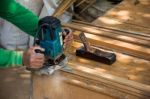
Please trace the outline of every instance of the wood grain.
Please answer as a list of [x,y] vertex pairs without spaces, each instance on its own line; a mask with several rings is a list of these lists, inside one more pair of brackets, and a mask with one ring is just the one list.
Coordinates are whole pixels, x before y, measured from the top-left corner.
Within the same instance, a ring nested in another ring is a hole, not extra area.
[[111,27],[116,29],[120,29],[130,31],[145,33],[149,34],[150,19],[149,12],[150,14],[150,1],[148,0],[138,0],[140,1],[139,4],[135,4],[133,3],[137,0],[125,0],[118,5],[107,12],[106,14],[101,17],[97,18],[96,20],[92,22],[93,24],[107,27]]
[[[116,51],[124,53],[135,56],[141,58],[148,60],[150,60],[150,52],[149,48],[144,47],[135,45],[128,43],[112,39],[104,37],[97,36],[92,34],[86,33],[85,33],[90,43],[95,46],[100,47],[107,48],[107,49]],[[78,31],[74,32],[74,34],[75,40],[76,38],[79,42],[80,40],[78,36],[80,32],[81,31]]]
[[53,16],[58,17],[64,13],[76,0],[63,0],[61,4],[59,6],[55,11],[53,15]]
[[33,99],[84,99],[82,98],[87,99],[101,99],[99,98],[106,99],[113,99],[115,98],[106,95],[89,90],[88,90],[85,88],[84,88],[74,85],[67,83],[67,78],[64,74],[63,72],[56,72],[54,75],[50,76],[42,76],[34,75],[33,78],[33,90],[34,88],[33,95]]
[[[110,65],[103,64],[99,62],[96,62],[92,60],[90,60],[83,58],[75,56],[75,50],[80,47],[83,46],[81,43],[75,42],[72,45],[71,49],[70,47],[69,55],[68,55],[70,60],[69,61],[69,62],[76,63],[78,63],[83,64],[87,66],[91,65],[90,66],[89,68],[96,70],[100,72],[104,72],[109,74],[114,75],[121,77],[138,82],[140,83],[147,84],[149,85],[150,83],[150,73],[149,75],[150,67],[150,62],[145,60],[136,58],[131,56],[120,53],[114,52],[115,53],[117,57],[117,61],[114,64]],[[103,51],[107,51],[109,50],[105,50]],[[101,50],[103,50],[102,48]]]

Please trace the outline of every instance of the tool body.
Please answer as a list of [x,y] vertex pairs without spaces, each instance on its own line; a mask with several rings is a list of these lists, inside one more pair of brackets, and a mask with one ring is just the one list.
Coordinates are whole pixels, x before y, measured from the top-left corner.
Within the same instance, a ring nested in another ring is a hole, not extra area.
[[79,36],[84,46],[83,46],[76,50],[76,55],[81,57],[89,59],[100,62],[110,65],[116,61],[116,55],[113,53],[103,51],[90,46],[90,44],[87,39],[84,33],[80,33]]
[[63,44],[62,33],[61,24],[59,20],[59,19],[56,18],[51,16],[49,16],[42,18],[39,22],[39,29],[36,36],[36,40],[35,43],[41,47],[45,49],[44,55],[49,59],[53,61],[53,64],[56,64],[56,60],[60,57],[62,56],[63,52]]
[[[60,64],[64,63],[64,59],[66,63],[67,61],[66,62],[66,57],[63,53],[63,35],[62,31],[63,32],[61,28],[61,24],[60,20],[52,16],[47,16],[39,20],[37,34],[36,32],[34,43],[34,45],[37,45],[44,49],[44,51],[42,51],[38,49],[35,50],[36,53],[40,53],[44,54],[45,58],[46,59],[44,65],[43,63],[43,67],[35,70],[36,69],[31,68],[27,68],[27,69],[33,71],[37,71],[40,75],[40,73],[43,74],[52,74],[56,69],[60,68],[62,67],[58,64]],[[56,67],[57,65],[57,68]]]

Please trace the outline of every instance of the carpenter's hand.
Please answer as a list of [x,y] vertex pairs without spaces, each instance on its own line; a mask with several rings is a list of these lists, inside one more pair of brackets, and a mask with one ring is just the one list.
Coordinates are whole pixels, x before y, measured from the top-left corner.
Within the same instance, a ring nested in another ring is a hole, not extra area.
[[64,39],[63,44],[64,42],[64,50],[66,48],[72,43],[73,39],[73,34],[71,29],[67,28],[65,28],[63,34]]
[[24,52],[23,57],[23,63],[26,67],[27,65],[27,68],[30,68],[37,69],[42,67],[44,62],[44,54],[38,53],[35,52],[36,49],[38,49],[42,51],[45,51],[43,49],[37,46],[36,47],[32,47],[28,49],[28,50]]

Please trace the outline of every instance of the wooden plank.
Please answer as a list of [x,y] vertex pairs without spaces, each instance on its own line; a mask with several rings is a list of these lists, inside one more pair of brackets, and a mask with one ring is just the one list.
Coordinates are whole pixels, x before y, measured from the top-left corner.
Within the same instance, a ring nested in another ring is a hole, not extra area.
[[[140,91],[134,88],[133,88],[126,86],[125,87],[121,86],[121,88],[117,86],[112,86],[112,83],[110,84],[104,82],[103,79],[99,80],[96,78],[95,80],[95,76],[87,74],[88,77],[82,75],[81,77],[80,72],[81,71],[78,71],[72,75],[72,74],[73,73],[65,75],[67,74],[64,72],[61,73],[55,72],[55,74],[51,76],[40,76],[34,75],[33,78],[33,87],[34,91],[33,94],[34,98],[32,99],[41,99],[45,98],[60,99],[79,99],[83,98],[88,99],[99,99],[100,97],[104,99],[110,99],[109,95],[117,98],[122,99],[148,99],[150,98],[144,95],[146,94],[139,94],[139,92],[141,92],[145,93],[145,91]],[[86,64],[89,64],[89,62],[94,65],[89,66],[84,63],[84,65],[87,68],[94,70],[101,73],[103,71],[99,71],[96,66],[96,65],[100,65],[99,69],[103,68],[102,66],[105,66],[111,69],[114,68],[116,64],[112,66],[113,67],[109,67],[100,63],[95,64],[93,61],[90,61]],[[122,64],[117,64],[118,65],[123,68],[124,65],[122,65],[123,63],[126,64],[132,64],[129,66],[139,66],[138,63],[134,63],[135,58],[132,59],[130,55],[129,59],[126,58]],[[79,61],[75,60],[75,61],[68,61],[73,64],[77,66],[73,66],[73,67],[78,68],[78,67],[83,66]],[[143,67],[143,65],[148,67],[149,66],[146,62],[145,64],[141,64]],[[82,45],[73,44],[74,46],[79,47]],[[122,61],[123,61],[123,56],[118,58],[119,59]],[[140,59],[136,61],[140,62],[139,63],[139,64],[143,62]],[[75,56],[72,57],[68,56],[73,60]],[[87,61],[81,60],[82,62],[86,62]],[[129,88],[131,90],[125,90]],[[131,60],[129,61],[127,63],[127,60]],[[72,51],[74,50],[71,50],[72,54],[73,53]],[[74,51],[76,49],[75,47]],[[104,72],[104,73],[108,74],[105,72]],[[145,86],[142,87],[145,88]],[[104,95],[105,93],[106,95],[106,96]],[[86,69],[81,69],[84,70]],[[118,63],[118,59],[117,62]]]
[[[105,26],[102,26],[98,24],[94,23],[95,22],[97,21],[94,21],[92,24],[87,22],[75,20],[73,20],[74,23],[78,23],[84,25],[90,26],[97,27],[101,29],[105,29],[103,30],[107,29],[105,30],[111,30],[115,32],[115,31],[118,32],[126,33],[134,35],[137,35],[145,37],[150,37],[149,34],[146,34],[149,33],[150,29],[143,28],[141,27],[137,27],[142,29],[147,31],[146,32],[147,33],[144,32],[139,32],[129,31],[117,28],[117,29]],[[125,33],[124,35],[126,35]]]
[[74,6],[77,7],[84,3],[86,0],[82,0],[77,4]]
[[150,40],[150,37],[145,37],[139,36],[135,34],[123,32],[115,30],[108,29],[95,27],[96,26],[91,26],[87,25],[89,26],[83,24],[73,23],[69,24],[63,24],[63,26],[69,27],[77,30],[90,33],[95,34],[101,36],[103,36],[111,38],[118,40],[127,42],[136,44],[150,47],[150,42],[149,44]]
[[[92,34],[87,34],[86,32],[86,35],[90,43],[95,46],[106,48],[110,50],[114,50],[119,52],[124,53],[135,56],[136,57],[142,58],[148,60],[150,60],[150,52],[149,48],[139,46],[128,43],[123,42],[112,39],[110,39],[103,37],[96,36]],[[79,37],[78,36],[80,32],[75,32],[74,35],[75,39],[78,39],[79,41]]]
[[104,14],[104,17],[115,19],[121,22],[128,24],[137,25],[142,27],[146,27],[148,28],[150,27],[149,24],[150,24],[149,21],[150,21],[149,17],[150,9],[149,11],[150,7],[150,1],[148,0],[138,0],[139,2],[140,3],[136,4],[135,3],[137,0],[125,0],[123,1],[118,5],[112,9],[107,12],[105,16]]
[[3,99],[29,99],[30,95],[30,73],[26,72],[25,69],[19,68],[12,68],[2,69],[1,67],[0,72],[0,98]]
[[104,99],[116,99],[114,98],[104,94],[95,92],[90,90],[85,89],[87,88],[83,88],[73,85],[70,84],[66,81],[68,80],[64,74],[64,72],[60,72],[62,71],[58,72],[55,72],[55,74],[50,76],[43,76],[33,75],[33,90],[34,88],[33,95],[33,99],[83,99],[81,98],[88,99],[99,99],[100,97]]
[[[119,90],[117,91],[122,92],[123,92],[122,96],[121,93],[118,93],[118,95],[115,94],[116,91],[115,91],[111,93],[108,90],[107,92],[107,88],[104,90],[99,90],[96,85],[96,89],[90,86],[91,85],[86,86],[83,82],[74,83],[76,82],[68,81],[72,84],[73,84],[93,90],[100,92],[105,92],[106,90],[106,94],[112,95],[119,98],[120,95],[120,97],[125,95],[127,99],[133,99],[133,97],[131,98],[128,97],[135,96],[140,98],[149,99],[150,96],[146,96],[150,94],[150,82],[147,82],[147,84],[144,84],[143,80],[136,82],[136,80],[129,80],[128,78],[119,76],[118,75],[116,76],[116,74],[119,74],[120,74],[121,67],[122,68],[124,72],[121,74],[125,75],[128,75],[128,70],[126,69],[125,71],[124,67],[127,66],[128,69],[129,67],[129,70],[138,70],[138,68],[142,68],[143,66],[143,70],[145,67],[145,73],[149,73],[150,67],[149,67],[150,62],[148,61],[137,59],[133,57],[126,55],[121,56],[117,54],[117,61],[111,66],[105,65],[97,62],[93,62],[93,61],[80,58],[73,55],[74,56],[70,56],[69,54],[69,66],[74,69],[70,70],[66,70],[69,72],[78,76],[84,77],[90,80],[86,81],[88,82],[91,81],[96,80],[97,83],[103,82],[103,84],[104,84],[102,88],[105,86],[106,86],[111,90]],[[78,48],[82,45],[78,43],[73,43],[75,44],[71,44],[76,47],[73,50],[72,48],[70,52],[74,53],[76,48]],[[98,76],[103,76],[106,74],[108,78],[109,79],[105,80],[102,78],[94,78]],[[118,84],[118,83],[114,85],[114,83],[109,83],[112,81],[116,82],[116,80],[116,79],[118,80],[117,82],[120,82],[119,85]],[[144,79],[145,76],[140,73],[138,74],[141,74]],[[138,79],[138,75],[135,74],[135,75]],[[115,74],[111,72],[117,72]],[[141,89],[143,88],[147,88],[149,89]],[[119,70],[112,69],[115,68]],[[134,73],[130,73],[133,75],[134,75]],[[109,82],[110,78],[112,80]],[[114,78],[117,77],[119,77],[120,78]],[[120,83],[121,83],[123,84],[120,85]],[[150,77],[146,78],[149,79],[149,78]],[[129,85],[127,84],[130,83]],[[93,83],[92,85],[94,86]],[[123,80],[121,80],[122,78]],[[142,88],[140,88],[141,86]],[[143,94],[144,92],[144,96]],[[105,67],[107,68],[104,68]],[[101,80],[98,80],[99,79]]]
[[78,64],[79,63],[73,64],[75,63],[69,63],[68,66],[69,66],[73,69],[70,71],[68,71],[68,72],[84,77],[91,79],[97,80],[104,83],[109,85],[114,86],[119,89],[125,92],[127,92],[131,94],[138,95],[136,96],[142,97],[148,99],[149,96],[150,98],[150,86],[135,82],[122,78],[112,75],[106,74],[107,73],[98,72],[95,70],[89,68],[84,65]]
[[67,78],[66,82],[68,82],[70,84],[84,88],[89,89],[87,90],[91,90],[95,92],[103,93],[110,96],[114,97],[118,99],[125,99],[123,98],[128,99],[139,99],[139,97],[129,94],[125,93],[126,92],[119,91],[110,86],[107,85],[103,83],[92,79],[87,79],[89,78],[82,77],[78,75],[67,73],[65,71],[65,77]]
[[53,16],[58,17],[64,13],[76,0],[63,0],[61,4],[59,6],[55,11],[53,15]]
[[[139,92],[145,93],[147,92],[143,91],[141,91],[135,88],[129,87],[125,85],[125,86],[118,87],[119,86],[118,83],[116,88],[116,86],[111,86],[114,84],[110,83],[112,84],[105,83],[109,80],[105,80],[106,82],[103,81],[103,79],[99,80],[92,75],[92,76],[86,73],[88,77],[81,75],[80,74],[81,71],[77,71],[75,72],[72,78],[72,72],[70,76],[70,74],[64,75],[64,72],[59,74],[57,73],[59,72],[55,72],[55,74],[51,76],[40,76],[34,75],[33,78],[33,90],[34,88],[33,94],[34,98],[32,99],[38,99],[49,98],[56,99],[54,98],[61,99],[79,99],[83,98],[88,99],[99,99],[100,97],[104,99],[109,99],[110,97],[108,95],[122,99],[148,99],[150,98],[144,95],[146,94],[139,94]],[[143,61],[139,59],[137,61],[140,63],[134,62],[136,59],[137,58],[131,58],[131,56],[128,57],[130,58],[125,57],[125,58],[123,57],[128,55],[124,55],[124,56],[121,57],[121,55],[117,60],[117,64],[115,64],[111,67],[109,67],[100,63],[95,64],[93,61],[91,61],[81,60],[81,62],[80,62],[76,60],[74,61],[68,61],[73,64],[75,65],[73,67],[77,68],[84,65],[86,67],[84,68],[89,68],[91,71],[91,69],[101,73],[102,71],[98,70],[102,68],[103,68],[103,66],[110,68],[110,72],[116,65],[118,65],[123,68],[124,68],[124,65],[123,64],[129,64],[130,67],[134,66],[135,67],[140,67],[140,65],[144,67],[148,67],[145,69],[148,69],[149,64],[146,63],[140,64]],[[79,47],[82,45],[73,44],[74,46]],[[119,60],[122,64],[118,64],[118,59],[121,59]],[[70,60],[74,60],[74,58],[72,58],[76,56],[71,57],[69,56],[72,59]],[[83,62],[87,62],[88,66]],[[94,64],[90,66],[89,66],[90,64],[89,63]],[[144,86],[143,86],[143,88],[149,88]],[[103,71],[106,75],[107,73]],[[81,64],[82,61],[83,63],[85,64]],[[105,93],[107,95],[106,96],[104,95]],[[85,70],[87,69],[83,69],[81,70]],[[74,51],[76,49],[75,47]],[[118,71],[113,71],[116,72]],[[138,86],[140,86],[142,87],[141,85]],[[74,76],[75,74],[75,78]]]
[[99,25],[101,26],[110,27],[112,28],[125,30],[129,31],[145,33],[149,34],[150,32],[149,33],[150,28],[149,30],[150,23],[149,21],[150,21],[149,17],[150,9],[149,11],[150,7],[150,1],[148,0],[139,0],[140,2],[139,4],[135,5],[133,1],[136,1],[134,0],[123,0],[120,4],[108,11],[104,16],[100,17],[93,22],[93,24]]
[[[141,58],[148,60],[150,60],[150,52],[149,48],[139,46],[124,42],[108,38],[104,37],[97,36],[92,34],[86,34],[87,37],[91,43],[92,44],[96,46],[107,48],[113,50],[120,51],[120,52],[135,56]],[[80,32],[78,31],[79,32],[74,32],[74,35],[76,39],[79,39],[78,36]],[[95,33],[93,32],[97,33],[97,30],[96,32],[94,29],[90,32]],[[82,31],[84,31],[80,29],[82,28],[81,27],[77,28],[75,28]],[[63,25],[66,26],[70,27],[70,25]],[[87,29],[86,29],[85,30],[89,30]],[[98,30],[98,34],[99,32]],[[101,31],[100,33],[102,33]]]
[[145,84],[150,85],[150,73],[149,75],[150,67],[150,62],[145,60],[140,59],[130,56],[119,53],[117,53],[115,52],[117,59],[115,63],[111,65],[107,65],[99,62],[97,62],[90,60],[79,57],[78,58],[75,54],[75,50],[80,47],[82,46],[82,44],[77,42],[75,42],[71,45],[73,46],[69,49],[71,50],[69,53],[69,60],[70,58],[69,62],[76,63],[85,64],[83,65],[89,66],[89,65],[91,66],[87,68],[90,68],[96,70],[100,72],[103,72],[113,75],[125,78],[126,79],[134,81]]
[[91,6],[97,1],[95,0],[93,0],[89,2],[89,4],[84,7],[79,13],[81,14],[82,13]]

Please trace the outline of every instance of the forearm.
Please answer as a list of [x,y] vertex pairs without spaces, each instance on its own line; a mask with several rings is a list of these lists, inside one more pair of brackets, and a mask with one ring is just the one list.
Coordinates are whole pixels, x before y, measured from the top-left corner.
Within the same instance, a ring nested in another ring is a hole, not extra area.
[[23,65],[22,58],[23,56],[22,52],[11,51],[9,50],[0,49],[0,68],[14,67],[22,66]]
[[37,15],[36,15],[29,10],[24,7],[18,3],[14,0],[1,0],[0,3],[0,17],[1,17],[12,23],[18,27],[22,30],[30,35],[34,36],[35,33],[37,28],[39,19],[38,19]]

